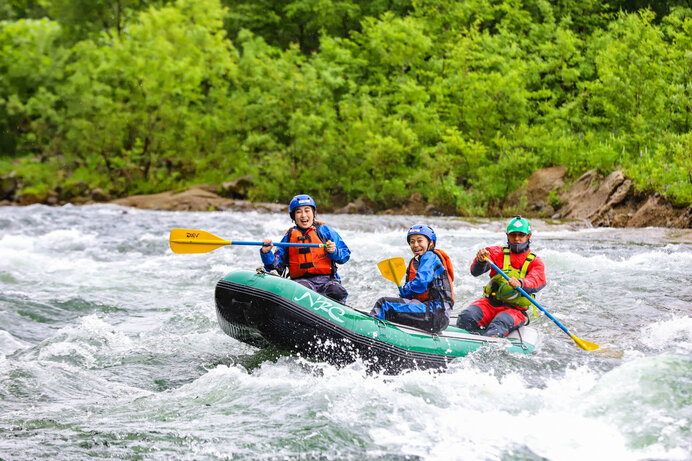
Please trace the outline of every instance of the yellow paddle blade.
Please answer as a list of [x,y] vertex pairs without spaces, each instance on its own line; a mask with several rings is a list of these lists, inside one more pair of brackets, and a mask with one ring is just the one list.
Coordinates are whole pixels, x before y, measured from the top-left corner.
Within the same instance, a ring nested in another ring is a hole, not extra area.
[[600,353],[612,358],[621,358],[624,353],[603,348],[598,345],[581,339],[573,335],[571,335],[572,338],[579,347],[584,350],[593,351],[595,350]]
[[377,265],[382,275],[387,279],[394,282],[399,286],[401,286],[401,281],[406,273],[406,265],[402,257],[396,257],[381,261]]
[[599,345],[583,340],[579,338],[574,335],[570,335],[576,344],[582,349],[586,350],[590,350],[590,351],[599,349],[600,347]]
[[181,254],[204,253],[212,251],[222,246],[233,243],[230,241],[224,240],[208,232],[202,230],[188,229],[176,229],[171,230],[169,240],[171,250],[175,253]]

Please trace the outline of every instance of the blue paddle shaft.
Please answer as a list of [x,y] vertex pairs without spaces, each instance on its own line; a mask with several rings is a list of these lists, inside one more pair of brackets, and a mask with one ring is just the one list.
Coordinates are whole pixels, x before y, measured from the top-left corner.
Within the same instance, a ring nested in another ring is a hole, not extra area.
[[[566,327],[565,327],[556,319],[545,309],[539,304],[529,295],[524,291],[522,287],[515,288],[534,305],[540,309],[543,312],[552,320],[566,333],[572,337],[572,335]],[[489,259],[485,260],[490,264],[492,268],[500,274],[501,274],[508,282],[511,278]]]
[[[279,247],[323,247],[326,245],[321,244],[297,243],[273,242],[272,245]],[[263,242],[247,241],[232,241],[231,245],[245,245],[264,246]]]

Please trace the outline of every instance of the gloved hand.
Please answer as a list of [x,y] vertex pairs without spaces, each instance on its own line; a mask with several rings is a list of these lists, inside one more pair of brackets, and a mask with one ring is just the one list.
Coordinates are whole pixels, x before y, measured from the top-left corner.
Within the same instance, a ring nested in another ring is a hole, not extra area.
[[405,293],[403,288],[404,287],[400,286],[398,288],[399,293],[401,297],[405,297]]

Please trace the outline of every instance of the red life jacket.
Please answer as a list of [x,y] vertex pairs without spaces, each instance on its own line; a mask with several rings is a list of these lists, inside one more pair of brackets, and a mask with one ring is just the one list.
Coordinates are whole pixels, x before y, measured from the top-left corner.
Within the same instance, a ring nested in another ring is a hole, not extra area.
[[[288,247],[289,274],[292,279],[303,277],[307,275],[332,275],[334,272],[334,262],[328,257],[324,248],[320,247]],[[317,231],[323,222],[314,221],[313,225],[305,233],[296,227],[291,228],[287,233],[289,237],[287,241],[290,243],[325,243]]]
[[[432,250],[440,259],[445,269],[443,273],[430,283],[426,292],[418,294],[414,294],[414,298],[424,302],[433,299],[440,299],[450,302],[453,306],[454,302],[453,284],[454,276],[453,268],[450,257],[444,251],[437,249]],[[407,281],[413,280],[416,274],[419,262],[416,258],[412,258],[409,264],[407,277]]]

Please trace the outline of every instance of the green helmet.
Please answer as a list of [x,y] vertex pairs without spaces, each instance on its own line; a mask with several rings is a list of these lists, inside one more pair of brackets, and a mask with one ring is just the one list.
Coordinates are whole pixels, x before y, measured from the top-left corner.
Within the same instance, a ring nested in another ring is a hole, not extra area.
[[507,234],[514,232],[520,232],[528,235],[531,233],[531,229],[529,221],[521,216],[517,215],[510,221],[507,227]]

